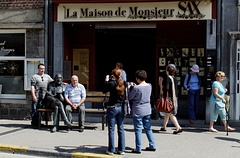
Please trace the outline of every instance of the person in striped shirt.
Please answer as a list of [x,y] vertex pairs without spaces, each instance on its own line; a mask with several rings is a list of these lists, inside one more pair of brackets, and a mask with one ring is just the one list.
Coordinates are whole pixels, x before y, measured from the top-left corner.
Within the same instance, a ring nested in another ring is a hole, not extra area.
[[71,113],[73,109],[78,109],[79,113],[78,121],[79,123],[79,132],[83,132],[84,131],[85,113],[85,107],[84,102],[86,98],[86,90],[84,86],[82,84],[78,83],[78,76],[74,75],[71,78],[71,84],[68,85],[65,90],[64,95],[65,99],[67,103],[65,110],[66,110],[66,114],[68,118],[69,121],[72,122],[72,115]]

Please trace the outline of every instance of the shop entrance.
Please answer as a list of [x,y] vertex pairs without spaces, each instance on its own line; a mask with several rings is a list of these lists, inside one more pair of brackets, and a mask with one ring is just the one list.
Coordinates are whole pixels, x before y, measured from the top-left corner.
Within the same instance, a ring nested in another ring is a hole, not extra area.
[[117,62],[121,62],[123,64],[123,68],[127,74],[127,81],[132,82],[136,82],[134,76],[136,71],[140,69],[146,70],[148,77],[147,82],[151,83],[155,88],[155,80],[156,76],[155,72],[156,66],[155,60],[156,54],[156,29],[152,28],[145,29],[141,28],[133,28],[129,29],[97,29],[96,32],[96,77],[97,75],[96,82],[96,88],[101,89],[106,75],[111,73],[111,70],[114,69]]

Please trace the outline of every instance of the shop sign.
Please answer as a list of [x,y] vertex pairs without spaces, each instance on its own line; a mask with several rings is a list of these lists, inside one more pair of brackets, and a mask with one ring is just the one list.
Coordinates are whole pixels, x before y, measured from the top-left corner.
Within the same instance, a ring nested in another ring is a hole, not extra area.
[[186,1],[184,2],[160,2],[156,3],[152,2],[146,3],[99,3],[85,4],[87,3],[82,4],[76,3],[78,4],[59,4],[58,9],[58,22],[72,22],[107,21],[148,21],[171,20],[206,20],[212,18],[212,3],[209,1]]
[[25,33],[2,33],[1,31],[0,36],[0,56],[6,56],[4,57],[15,56],[21,57],[25,56]]
[[5,40],[4,42],[0,43],[0,56],[5,56],[9,54],[10,52],[14,52],[16,50],[14,49],[6,49],[4,46],[6,42]]

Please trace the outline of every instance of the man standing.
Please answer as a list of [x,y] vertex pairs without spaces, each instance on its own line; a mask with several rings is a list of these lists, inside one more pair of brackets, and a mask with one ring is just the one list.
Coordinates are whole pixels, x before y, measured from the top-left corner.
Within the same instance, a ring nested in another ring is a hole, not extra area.
[[78,109],[79,115],[78,119],[79,125],[79,132],[83,132],[84,130],[85,112],[85,107],[84,102],[86,98],[86,90],[85,88],[82,84],[78,83],[78,77],[75,75],[74,74],[71,78],[71,84],[70,84],[66,87],[64,95],[65,97],[65,99],[68,105],[66,107],[66,114],[68,118],[69,121],[72,122],[72,115],[71,113],[73,109]]
[[45,74],[44,75],[45,69],[45,68],[44,64],[40,63],[38,66],[38,73],[33,75],[31,81],[31,85],[32,103],[32,111],[31,115],[32,119],[31,124],[33,128],[36,128],[38,123],[37,120],[37,114],[36,110],[39,105],[44,98],[46,93],[47,87],[50,82],[54,81],[49,75]]

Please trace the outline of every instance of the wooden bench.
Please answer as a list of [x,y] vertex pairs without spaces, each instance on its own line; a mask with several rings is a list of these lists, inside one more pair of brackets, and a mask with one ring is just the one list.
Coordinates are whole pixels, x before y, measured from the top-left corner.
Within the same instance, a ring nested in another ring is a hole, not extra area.
[[[90,102],[92,103],[92,107],[91,109],[87,108],[85,108],[85,113],[93,113],[102,114],[102,130],[104,130],[104,124],[105,122],[107,127],[106,109],[104,108],[104,104],[108,102],[109,93],[105,94],[99,91],[88,91],[86,95],[86,99],[85,102]],[[41,109],[37,109],[38,117],[38,129],[41,129],[41,123],[43,115],[44,114],[45,125],[48,126],[48,117],[49,113],[55,112],[54,111],[53,109],[49,109],[39,108]],[[101,103],[101,107],[99,108],[94,108],[94,103]],[[73,110],[73,113],[78,113],[78,111],[77,110]]]

